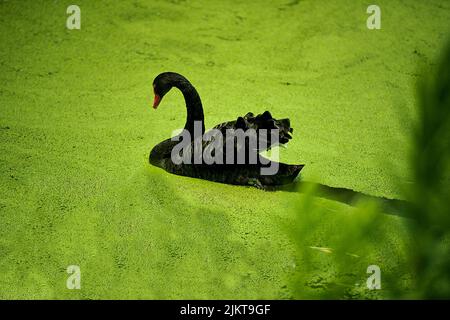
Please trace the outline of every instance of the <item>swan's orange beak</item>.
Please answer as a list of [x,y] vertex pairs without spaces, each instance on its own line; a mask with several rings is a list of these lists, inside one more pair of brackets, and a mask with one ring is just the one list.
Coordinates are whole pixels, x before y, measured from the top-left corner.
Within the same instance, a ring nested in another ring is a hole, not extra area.
[[155,94],[154,98],[153,107],[155,109],[157,109],[158,105],[160,104],[161,98],[160,96]]

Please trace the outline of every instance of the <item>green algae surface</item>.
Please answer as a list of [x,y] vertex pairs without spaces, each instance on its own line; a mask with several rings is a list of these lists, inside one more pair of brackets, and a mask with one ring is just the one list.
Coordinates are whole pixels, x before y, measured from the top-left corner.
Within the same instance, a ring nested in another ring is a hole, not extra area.
[[[162,71],[174,71],[186,76],[197,87],[203,102],[207,128],[252,111],[258,113],[268,110],[277,118],[289,117],[295,132],[287,150],[280,150],[281,161],[306,164],[301,179],[373,196],[393,199],[401,197],[400,185],[410,183],[408,161],[410,121],[415,118],[415,86],[421,71],[431,67],[450,29],[450,6],[444,1],[378,1],[382,14],[382,29],[369,31],[366,26],[366,1],[125,1],[76,1],[81,10],[81,30],[66,29],[68,1],[0,1],[0,9],[0,298],[82,299],[133,298],[289,299],[315,297],[315,290],[324,290],[325,279],[315,279],[314,270],[304,268],[286,227],[301,220],[310,196],[293,190],[263,191],[250,187],[232,186],[172,175],[148,164],[149,150],[185,124],[185,110],[181,93],[171,90],[157,111],[151,110],[153,78]],[[345,236],[348,219],[362,213],[346,202],[323,198],[314,199],[319,209],[309,228],[314,232],[307,240],[319,267],[327,267],[327,255],[340,235]],[[377,226],[382,236],[367,262],[390,271],[400,267],[408,242],[404,217],[384,214],[382,224]],[[349,290],[349,298],[384,298],[386,294],[365,289],[366,264],[351,262],[347,269],[362,281]],[[69,290],[66,286],[68,265],[81,266],[81,290]],[[298,272],[304,274],[311,290],[299,293],[292,280]],[[328,265],[330,278],[336,276],[332,265]]]

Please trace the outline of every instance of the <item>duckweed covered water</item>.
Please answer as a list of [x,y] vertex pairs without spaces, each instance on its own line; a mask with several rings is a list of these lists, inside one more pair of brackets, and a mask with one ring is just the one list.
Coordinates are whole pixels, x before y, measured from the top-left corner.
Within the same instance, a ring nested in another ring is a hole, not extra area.
[[[269,110],[277,118],[289,117],[295,132],[287,150],[281,150],[281,161],[306,164],[301,178],[331,187],[344,188],[379,197],[399,198],[402,193],[398,185],[411,183],[407,165],[411,120],[415,118],[415,84],[421,72],[431,67],[450,30],[450,8],[445,1],[378,1],[382,14],[382,30],[367,30],[366,1],[141,1],[78,1],[81,12],[81,30],[66,29],[66,9],[72,1],[0,1],[0,298],[168,298],[276,298],[315,297],[314,291],[323,289],[323,282],[296,257],[296,245],[286,233],[286,224],[314,221],[314,229],[308,240],[313,248],[329,247],[347,233],[348,218],[360,212],[344,201],[324,197],[315,199],[322,210],[308,211],[307,195],[290,190],[267,192],[248,187],[231,186],[171,175],[148,164],[149,149],[185,124],[185,111],[181,93],[173,91],[166,96],[158,111],[151,110],[153,77],[165,70],[184,74],[197,87],[204,104],[207,128],[251,111],[257,113]],[[377,248],[364,258],[386,270],[399,268],[408,243],[404,217],[386,214],[377,226],[386,236],[376,240]],[[347,273],[359,275],[361,280],[348,297],[378,298],[386,295],[365,289],[366,265],[349,261]],[[82,290],[67,290],[68,265],[80,265]],[[292,279],[303,271],[310,291],[299,293]],[[328,264],[326,252],[315,249],[318,267]],[[345,271],[330,266],[330,276],[339,284],[336,274],[345,276]],[[319,214],[311,220],[311,212]]]

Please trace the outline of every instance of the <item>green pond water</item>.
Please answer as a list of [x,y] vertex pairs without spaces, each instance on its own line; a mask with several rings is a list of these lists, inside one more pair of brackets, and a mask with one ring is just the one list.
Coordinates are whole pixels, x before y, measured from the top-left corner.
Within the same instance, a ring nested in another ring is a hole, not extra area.
[[[206,128],[252,111],[258,114],[268,109],[276,119],[289,117],[295,132],[288,148],[279,151],[282,162],[305,164],[301,178],[333,188],[343,188],[377,197],[401,199],[401,185],[410,183],[408,161],[410,121],[416,118],[416,83],[422,71],[432,66],[450,30],[450,6],[444,1],[377,1],[382,13],[380,31],[366,28],[367,1],[283,1],[75,1],[81,10],[81,30],[66,29],[66,9],[73,1],[0,1],[0,298],[86,299],[135,298],[289,299],[315,297],[323,283],[338,283],[328,249],[346,235],[349,218],[363,213],[341,200],[313,196],[314,210],[310,212],[304,202],[312,197],[294,190],[262,191],[255,188],[221,184],[172,175],[147,163],[150,149],[184,125],[186,111],[181,93],[173,89],[164,99],[157,111],[151,109],[153,78],[162,71],[174,71],[186,76],[199,91],[204,107]],[[379,265],[382,270],[398,270],[409,241],[403,216],[384,215],[380,229],[384,236],[376,241],[376,249],[349,266],[347,271],[361,281],[347,289],[351,298],[387,298],[383,290],[375,292],[365,289],[367,264]],[[305,268],[287,229],[314,211],[313,231],[304,245],[314,256],[317,269]],[[81,290],[67,290],[68,265],[81,267]],[[295,280],[299,273],[317,280],[299,292]]]

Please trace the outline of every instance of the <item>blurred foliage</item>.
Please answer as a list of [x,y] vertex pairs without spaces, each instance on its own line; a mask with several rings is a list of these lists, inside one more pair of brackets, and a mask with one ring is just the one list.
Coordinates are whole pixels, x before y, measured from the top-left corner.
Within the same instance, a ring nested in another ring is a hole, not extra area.
[[414,238],[414,248],[410,255],[410,262],[414,267],[415,285],[414,298],[450,298],[450,253],[449,249],[450,229],[450,185],[449,181],[450,165],[450,43],[444,51],[440,62],[434,74],[423,79],[418,88],[419,114],[419,119],[413,135],[413,151],[411,159],[412,163],[414,182],[406,191],[405,195],[409,201],[407,212],[411,216],[410,231]]
[[[348,206],[327,214],[330,220],[325,222],[323,218],[327,217],[326,206],[322,206],[317,191],[317,186],[303,186],[304,198],[298,202],[296,220],[288,229],[296,246],[296,265],[301,266],[301,270],[296,270],[293,283],[294,298],[335,299],[402,299],[406,298],[419,299],[450,299],[450,210],[449,206],[450,192],[449,184],[450,172],[450,43],[449,43],[434,71],[424,75],[417,87],[418,115],[411,137],[412,149],[410,160],[413,182],[401,187],[403,196],[406,201],[401,209],[403,218],[386,215],[376,201],[361,201],[353,207]],[[369,290],[366,285],[366,280],[371,274],[366,273],[367,267],[374,264],[381,268],[381,290]],[[399,228],[393,230],[387,229],[392,223],[383,223],[388,219],[397,220]]]
[[[389,297],[396,288],[407,288],[411,286],[411,269],[407,263],[407,257],[406,253],[409,249],[410,236],[404,222],[404,218],[383,214],[375,201],[357,200],[356,207],[341,205],[334,210],[329,210],[329,205],[326,200],[317,197],[317,187],[311,185],[301,190],[304,198],[298,202],[296,221],[289,228],[292,238],[296,245],[296,269],[293,286],[294,298],[299,299],[377,299]],[[366,281],[371,274],[367,272],[367,268],[371,265],[379,266],[381,270],[381,280],[382,290],[367,290]]]

